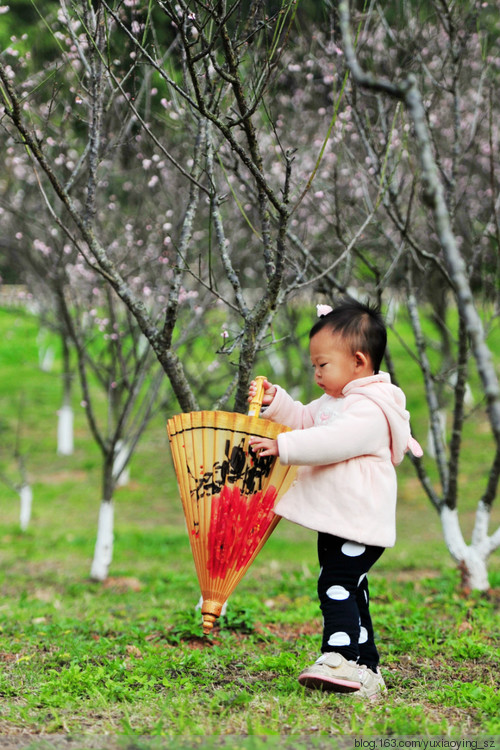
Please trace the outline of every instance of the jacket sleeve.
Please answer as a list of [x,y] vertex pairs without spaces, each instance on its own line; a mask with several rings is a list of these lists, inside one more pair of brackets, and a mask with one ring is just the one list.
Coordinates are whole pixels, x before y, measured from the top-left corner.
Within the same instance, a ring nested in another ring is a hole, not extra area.
[[318,408],[317,404],[320,399],[315,400],[309,404],[305,405],[298,401],[294,401],[290,395],[280,386],[276,386],[277,391],[271,404],[262,413],[263,417],[277,423],[299,430],[314,426],[314,417]]
[[389,449],[390,441],[388,424],[382,409],[368,399],[359,399],[338,415],[333,423],[323,426],[283,433],[278,436],[280,463],[287,465],[328,465],[361,456],[374,454],[385,448]]

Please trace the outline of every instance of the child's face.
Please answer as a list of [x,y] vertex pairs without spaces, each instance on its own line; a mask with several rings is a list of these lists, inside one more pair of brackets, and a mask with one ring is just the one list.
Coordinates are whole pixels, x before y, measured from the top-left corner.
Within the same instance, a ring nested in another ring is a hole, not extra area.
[[373,369],[367,356],[360,352],[352,353],[339,336],[334,334],[328,328],[323,328],[310,339],[310,352],[311,360],[314,370],[316,383],[329,395],[336,398],[341,397],[343,388],[352,380],[373,374]]

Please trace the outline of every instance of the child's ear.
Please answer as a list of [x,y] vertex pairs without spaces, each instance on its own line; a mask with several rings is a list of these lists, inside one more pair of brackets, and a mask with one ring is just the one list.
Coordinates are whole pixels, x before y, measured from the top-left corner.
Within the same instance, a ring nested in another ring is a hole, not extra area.
[[370,369],[370,360],[364,353],[360,351],[356,351],[354,356],[355,360],[355,367],[357,370]]

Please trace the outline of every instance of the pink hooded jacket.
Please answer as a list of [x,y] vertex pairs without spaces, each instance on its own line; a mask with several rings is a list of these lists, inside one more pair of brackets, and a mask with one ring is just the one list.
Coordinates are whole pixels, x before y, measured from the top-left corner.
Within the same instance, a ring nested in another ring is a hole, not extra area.
[[395,543],[396,533],[395,517],[397,486],[395,467],[402,461],[407,450],[411,449],[414,455],[423,455],[420,446],[411,436],[404,393],[391,383],[388,373],[379,374],[351,381],[343,388],[343,397],[338,399],[325,395],[307,405],[295,401],[279,386],[272,402],[265,412],[265,418],[291,427],[293,431],[281,433],[278,438],[280,460],[282,464],[299,465],[298,477],[274,509],[277,514],[308,528],[332,534],[355,542],[391,548]]

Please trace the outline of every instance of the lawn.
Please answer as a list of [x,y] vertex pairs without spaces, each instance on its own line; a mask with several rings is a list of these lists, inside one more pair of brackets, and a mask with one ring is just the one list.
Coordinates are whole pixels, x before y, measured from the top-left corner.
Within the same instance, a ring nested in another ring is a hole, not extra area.
[[[248,747],[337,747],[343,738],[418,736],[481,739],[500,735],[498,593],[500,589],[499,553],[491,561],[491,595],[461,594],[459,577],[442,541],[438,519],[415,479],[409,460],[401,468],[397,547],[386,552],[371,574],[372,611],[389,695],[382,702],[367,705],[354,697],[307,692],[295,677],[318,653],[321,625],[316,594],[315,534],[282,521],[229,602],[228,612],[209,637],[202,637],[197,603],[199,590],[168,450],[164,415],[151,424],[132,462],[130,484],[117,491],[115,501],[116,534],[111,577],[104,585],[88,580],[99,507],[100,462],[75,395],[75,455],[58,457],[55,448],[56,413],[61,395],[57,370],[43,373],[38,367],[35,321],[25,314],[0,313],[2,372],[0,384],[0,470],[15,480],[12,444],[20,412],[22,416],[21,445],[34,489],[33,517],[27,533],[19,532],[17,495],[0,482],[1,519],[0,526],[0,747]],[[471,489],[479,481],[474,457],[469,468]],[[464,513],[464,526],[470,527],[475,495]]]

